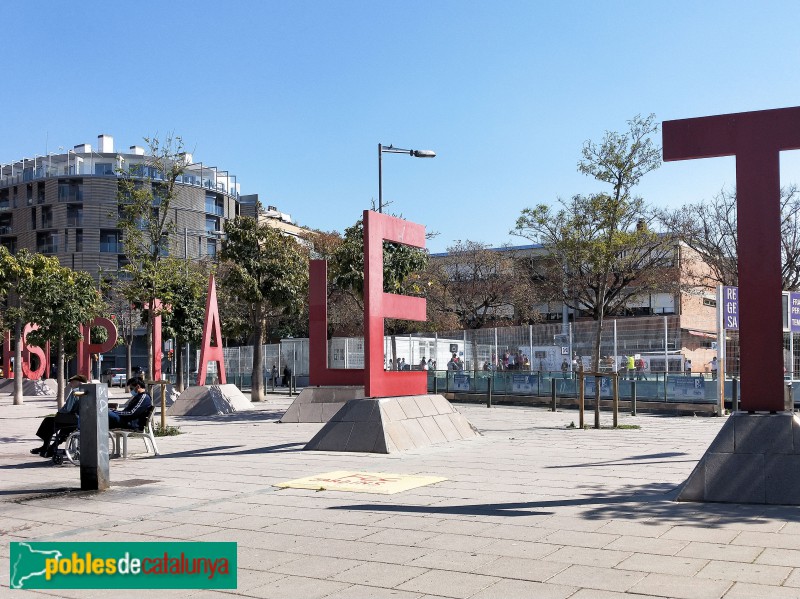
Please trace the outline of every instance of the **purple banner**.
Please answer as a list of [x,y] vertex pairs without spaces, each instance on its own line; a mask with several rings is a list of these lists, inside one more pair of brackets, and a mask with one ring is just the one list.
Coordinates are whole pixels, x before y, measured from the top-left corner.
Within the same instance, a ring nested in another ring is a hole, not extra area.
[[800,293],[796,292],[791,292],[789,295],[789,304],[790,329],[793,332],[800,332]]
[[739,324],[738,287],[732,286],[724,286],[722,289],[723,326],[725,330],[738,330]]

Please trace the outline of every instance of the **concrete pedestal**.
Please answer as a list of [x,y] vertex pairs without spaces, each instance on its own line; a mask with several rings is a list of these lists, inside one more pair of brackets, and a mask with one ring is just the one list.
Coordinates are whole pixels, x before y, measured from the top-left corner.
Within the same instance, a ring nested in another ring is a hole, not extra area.
[[328,422],[349,400],[360,399],[364,398],[364,386],[326,386],[324,387],[307,387],[301,392],[281,418],[279,422],[290,423],[321,423]]
[[743,412],[737,412],[730,416],[680,491],[677,501],[694,501],[769,504],[800,505],[800,419],[791,412],[772,414],[754,414]]
[[172,416],[206,416],[224,414],[253,409],[251,401],[233,383],[223,385],[214,385],[191,387],[181,393],[169,408],[167,413]]
[[82,490],[106,490],[110,484],[109,464],[108,431],[108,389],[105,384],[87,383],[79,388],[86,393],[80,399],[80,477]]
[[307,450],[382,453],[393,453],[477,437],[481,434],[441,395],[420,395],[399,397],[359,399],[348,401],[312,439],[303,449]]

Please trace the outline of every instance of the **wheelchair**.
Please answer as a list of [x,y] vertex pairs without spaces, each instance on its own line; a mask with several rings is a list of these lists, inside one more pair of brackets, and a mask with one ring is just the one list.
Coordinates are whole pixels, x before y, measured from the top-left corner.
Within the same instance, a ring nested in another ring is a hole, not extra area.
[[[80,466],[80,430],[76,429],[69,434],[65,440],[63,449],[57,449],[53,454],[52,459],[53,465],[62,465],[66,459],[70,463],[77,466]],[[115,446],[115,436],[110,432],[108,433],[109,439],[108,444],[109,452],[109,456],[116,455]]]

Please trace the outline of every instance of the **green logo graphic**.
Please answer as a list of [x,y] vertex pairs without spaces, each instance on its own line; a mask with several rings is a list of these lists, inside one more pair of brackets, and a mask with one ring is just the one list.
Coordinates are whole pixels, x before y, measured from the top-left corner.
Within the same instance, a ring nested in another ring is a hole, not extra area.
[[11,542],[10,547],[10,589],[237,589],[237,544],[224,542],[143,542],[137,543],[87,542]]

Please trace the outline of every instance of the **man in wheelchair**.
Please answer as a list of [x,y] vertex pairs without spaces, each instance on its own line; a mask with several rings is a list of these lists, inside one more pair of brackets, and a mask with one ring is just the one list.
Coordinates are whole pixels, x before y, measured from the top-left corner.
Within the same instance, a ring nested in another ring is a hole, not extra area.
[[82,375],[75,375],[68,380],[69,392],[62,407],[55,414],[44,417],[36,433],[38,437],[42,439],[43,445],[30,450],[30,453],[44,457],[51,457],[53,453],[53,448],[64,442],[71,432],[78,427],[79,397],[73,393],[80,385],[86,383],[87,379]]

